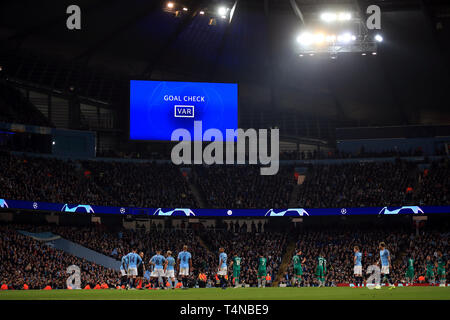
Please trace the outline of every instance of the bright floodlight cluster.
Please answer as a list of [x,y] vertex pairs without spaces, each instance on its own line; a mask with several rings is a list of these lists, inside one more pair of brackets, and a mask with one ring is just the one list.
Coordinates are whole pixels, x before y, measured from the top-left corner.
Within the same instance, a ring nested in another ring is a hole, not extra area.
[[340,43],[344,44],[349,43],[356,40],[358,38],[349,32],[344,33],[339,35],[319,33],[314,34],[309,32],[304,32],[298,36],[297,41],[300,45],[304,46],[315,45],[320,45],[324,43]]
[[228,14],[229,14],[230,10],[231,9],[222,6],[217,9],[217,13],[221,18],[226,19]]
[[352,18],[352,16],[350,12],[341,12],[337,13],[333,12],[323,12],[320,16],[320,18],[321,20],[329,23],[334,22],[339,22],[350,21]]

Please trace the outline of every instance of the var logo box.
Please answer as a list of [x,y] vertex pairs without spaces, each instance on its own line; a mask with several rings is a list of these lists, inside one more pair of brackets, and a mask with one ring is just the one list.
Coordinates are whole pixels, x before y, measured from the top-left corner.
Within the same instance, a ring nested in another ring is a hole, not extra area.
[[175,105],[174,108],[174,116],[176,117],[189,118],[193,118],[194,116],[194,106],[180,105]]

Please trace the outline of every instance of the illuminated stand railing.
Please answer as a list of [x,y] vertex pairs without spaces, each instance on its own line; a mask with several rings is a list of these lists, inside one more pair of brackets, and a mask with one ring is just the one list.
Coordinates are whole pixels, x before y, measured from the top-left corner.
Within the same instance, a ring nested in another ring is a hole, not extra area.
[[83,204],[64,204],[26,201],[16,200],[0,199],[0,208],[4,210],[27,210],[57,212],[95,214],[143,215],[165,217],[163,216],[216,217],[228,217],[233,216],[246,217],[292,217],[354,215],[389,215],[410,214],[414,215],[433,214],[441,214],[450,213],[450,206],[407,206],[387,207],[345,208],[299,208],[277,209],[201,209],[179,208],[150,208],[100,206]]

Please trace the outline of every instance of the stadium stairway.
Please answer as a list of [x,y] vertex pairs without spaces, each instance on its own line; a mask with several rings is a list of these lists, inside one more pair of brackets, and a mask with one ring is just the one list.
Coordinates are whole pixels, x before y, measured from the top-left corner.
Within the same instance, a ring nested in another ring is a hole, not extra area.
[[58,238],[60,239],[53,240],[47,243],[50,246],[56,249],[65,251],[66,252],[77,257],[82,258],[93,263],[104,266],[105,267],[111,269],[119,270],[120,266],[120,261],[119,261],[90,249],[63,238]]
[[295,208],[298,206],[298,202],[297,201],[300,190],[300,186],[296,183],[295,183],[292,190],[289,201],[289,208]]
[[69,254],[86,260],[91,262],[105,267],[111,269],[119,270],[120,266],[120,262],[112,258],[85,247],[63,238],[59,235],[48,232],[42,233],[34,233],[23,231],[18,230],[18,232],[24,235],[32,238],[36,240],[45,242],[49,246],[58,250],[62,250]]
[[207,246],[203,239],[199,236],[197,236],[198,241],[200,246],[201,246],[209,253],[207,254],[211,254],[212,256],[212,252],[210,248],[208,247],[210,246]]
[[198,187],[188,179],[187,178],[187,182],[190,189],[199,206],[199,208],[206,208],[206,203]]
[[287,271],[290,264],[296,248],[296,240],[291,238],[290,242],[287,247],[286,250],[285,254],[283,256],[281,264],[276,277],[274,281],[273,282],[273,287],[278,287],[279,284],[283,277],[285,272]]

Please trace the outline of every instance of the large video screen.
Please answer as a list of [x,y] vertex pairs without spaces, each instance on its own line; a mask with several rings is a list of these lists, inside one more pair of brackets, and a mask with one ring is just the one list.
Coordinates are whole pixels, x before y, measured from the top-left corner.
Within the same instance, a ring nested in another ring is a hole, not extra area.
[[237,130],[238,120],[237,108],[238,102],[238,91],[237,84],[219,83],[178,82],[131,80],[130,85],[130,139],[137,140],[157,140],[170,141],[172,132],[179,128],[187,129],[191,135],[191,140],[201,140],[201,137],[194,137],[194,121],[202,121],[202,132],[212,128],[220,130],[225,141],[226,129]]

